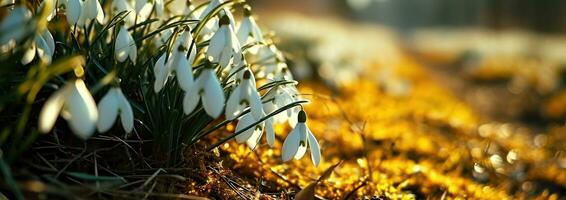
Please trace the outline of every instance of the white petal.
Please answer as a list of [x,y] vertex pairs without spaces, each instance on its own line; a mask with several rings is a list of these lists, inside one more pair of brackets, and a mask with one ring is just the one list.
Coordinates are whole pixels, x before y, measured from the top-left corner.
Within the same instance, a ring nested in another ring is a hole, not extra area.
[[270,147],[273,147],[275,142],[275,130],[274,132],[272,118],[269,118],[265,120],[265,127],[267,138],[267,142]]
[[263,106],[259,94],[255,88],[250,88],[251,92],[250,97],[250,106],[251,112],[255,119],[257,120],[261,119],[264,115]]
[[289,134],[285,140],[282,147],[282,160],[285,162],[290,160],[296,155],[299,148],[300,136],[297,128],[295,128]]
[[163,0],[155,0],[155,9],[157,16],[162,16],[164,13],[164,4]]
[[65,102],[65,99],[72,86],[68,83],[65,87],[60,89],[54,93],[48,98],[43,107],[40,113],[39,120],[39,128],[40,132],[45,133],[49,132],[52,128],[56,121],[63,106]]
[[97,6],[96,4],[97,8],[96,8],[97,10],[96,21],[101,24],[103,24],[104,20],[105,17],[104,12],[99,2],[97,1],[99,0],[96,0]]
[[261,30],[257,24],[256,23],[254,19],[253,18],[251,19],[252,23],[252,33],[256,41],[264,41],[263,36],[263,34]]
[[24,6],[16,6],[2,21],[0,24],[0,32],[2,32],[2,36],[0,38],[0,45],[3,45],[9,42],[14,40],[19,41],[23,38],[28,31],[25,25],[31,17],[31,12]]
[[166,54],[164,53],[156,62],[154,68],[154,74],[156,79],[154,85],[154,89],[155,93],[159,92],[162,89],[166,82],[169,74],[169,71],[165,64]]
[[[235,132],[238,132],[242,130],[248,126],[254,123],[252,115],[246,114],[240,118],[236,127]],[[255,129],[254,127],[251,128],[241,133],[236,136],[235,137],[235,138],[238,143],[242,143],[247,141],[252,135]]]
[[133,63],[134,64],[136,63],[137,55],[137,48],[134,40],[132,36],[129,33],[127,34],[128,38],[128,56]]
[[317,140],[316,139],[308,127],[306,127],[307,134],[309,138],[308,137],[308,142],[310,147],[311,155],[311,160],[312,160],[314,165],[318,167],[320,163],[321,155],[320,147]]
[[116,89],[117,93],[120,116],[122,126],[126,132],[126,133],[130,133],[133,129],[134,121],[134,117],[132,108],[130,103],[127,99],[123,93],[121,89]]
[[243,109],[240,106],[241,97],[240,99],[241,84],[234,89],[230,95],[226,104],[226,108],[225,113],[226,117],[228,120],[232,120],[241,113]]
[[41,37],[44,39],[47,44],[47,45],[49,48],[51,53],[50,56],[52,57],[54,53],[55,49],[55,43],[52,34],[46,29],[43,33]]
[[294,128],[298,130],[299,136],[300,138],[298,150],[294,156],[294,158],[298,160],[299,159],[303,157],[306,152],[308,143],[308,138],[306,131],[306,126],[304,123],[300,123]]
[[25,65],[25,64],[29,64],[34,58],[36,53],[36,46],[35,42],[33,42],[30,47],[26,50],[23,56],[22,55],[21,63]]
[[81,10],[80,15],[77,22],[76,21],[76,26],[81,27],[85,26],[87,20],[88,20],[86,12],[87,11],[87,7],[84,1],[81,0]]
[[124,26],[122,26],[119,31],[115,42],[115,56],[116,60],[120,62],[124,62],[127,58],[128,56],[129,46],[128,48],[129,42],[129,33],[127,32],[127,28]]
[[53,55],[50,48],[45,40],[41,36],[37,36],[39,37],[36,37],[37,53],[40,59],[44,62],[50,64],[52,59],[51,56],[52,55]]
[[186,92],[183,100],[183,109],[185,114],[190,114],[195,109],[198,104],[200,99],[199,92],[200,87],[196,87],[199,86],[195,84]]
[[116,89],[112,88],[102,98],[98,104],[98,111],[99,117],[97,123],[97,128],[100,133],[108,131],[111,128],[115,121],[117,117],[118,113],[118,102]]
[[87,19],[93,19],[97,17],[97,8],[98,0],[87,0],[83,2],[84,4],[84,13],[82,13],[86,18]]
[[82,4],[81,0],[68,0],[66,7],[66,18],[70,25],[74,25],[77,24],[78,21],[81,14],[82,7],[81,3]]
[[228,30],[227,26],[221,26],[218,30],[212,37],[210,40],[210,42],[206,53],[206,57],[212,57],[212,61],[215,62],[219,62],[220,56],[221,56],[221,52],[226,48],[226,42],[227,38],[226,37],[226,33]]
[[257,125],[252,128],[253,132],[250,138],[247,139],[246,143],[253,151],[257,147],[260,142],[261,137],[263,134],[263,127],[264,123],[263,122],[258,125]]
[[209,4],[206,8],[201,14],[199,17],[200,20],[201,18],[201,20],[208,15],[211,11],[222,3],[222,1],[220,0],[211,0]]
[[70,94],[67,98],[66,104],[66,108],[70,114],[70,118],[66,120],[68,120],[71,130],[80,138],[84,140],[88,139],[93,133],[96,127],[96,123],[98,116],[97,108],[94,100],[83,81],[79,79],[75,81],[75,84]]
[[237,35],[238,41],[242,44],[246,44],[246,42],[251,32],[251,24],[250,19],[249,17],[245,17],[242,21],[239,28],[238,27]]
[[185,91],[187,91],[194,83],[193,75],[192,71],[192,67],[189,63],[185,55],[178,51],[178,55],[173,59],[176,59],[176,65],[177,65],[175,70],[176,72],[178,82],[180,87]]
[[224,93],[219,81],[216,76],[212,69],[205,69],[202,75],[206,76],[203,83],[204,95],[202,96],[202,100],[203,106],[208,115],[216,119],[221,115],[224,108],[224,104],[225,100]]

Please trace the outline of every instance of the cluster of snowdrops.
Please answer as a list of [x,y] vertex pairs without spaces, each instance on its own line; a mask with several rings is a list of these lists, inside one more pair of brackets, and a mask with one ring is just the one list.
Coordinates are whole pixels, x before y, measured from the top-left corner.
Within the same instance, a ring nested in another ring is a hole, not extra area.
[[[8,12],[0,24],[0,50],[4,57],[17,58],[22,66],[40,65],[49,68],[62,56],[54,56],[66,46],[74,46],[80,35],[88,43],[98,42],[112,47],[113,55],[114,66],[105,68],[140,67],[152,57],[158,58],[153,64],[153,92],[158,95],[166,88],[176,85],[184,95],[181,106],[185,115],[190,116],[200,109],[213,119],[238,120],[234,137],[240,143],[245,143],[254,150],[265,132],[268,145],[273,146],[275,141],[274,124],[287,123],[294,128],[283,143],[282,160],[301,159],[309,147],[314,165],[319,165],[321,158],[319,144],[305,123],[306,115],[300,104],[292,104],[302,100],[295,86],[297,82],[293,80],[282,53],[264,35],[256,23],[250,8],[245,2],[214,0],[195,6],[189,0],[103,0],[45,0],[37,4],[14,1],[4,5]],[[51,132],[59,116],[65,119],[71,131],[81,139],[88,140],[95,132],[102,133],[112,130],[119,118],[123,132],[129,133],[136,129],[134,111],[132,107],[130,92],[123,89],[120,85],[122,77],[114,77],[100,90],[106,92],[97,102],[92,94],[93,86],[89,86],[84,80],[91,72],[78,65],[70,76],[55,76],[61,83],[45,102],[39,114],[38,128],[41,133]],[[80,46],[78,52],[88,60],[93,58],[88,46]],[[132,35],[143,26],[152,33],[136,39]],[[56,21],[66,21],[68,28],[47,28]],[[140,54],[142,48],[155,50],[152,55]],[[243,10],[243,16],[238,21],[232,12]],[[104,29],[93,29],[94,25]],[[95,77],[102,81],[105,77]],[[61,42],[53,38],[62,38]]]

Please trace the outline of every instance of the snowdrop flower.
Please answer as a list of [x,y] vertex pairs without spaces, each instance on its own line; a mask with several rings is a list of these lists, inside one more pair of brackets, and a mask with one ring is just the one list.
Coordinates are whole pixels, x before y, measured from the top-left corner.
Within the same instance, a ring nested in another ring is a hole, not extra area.
[[258,120],[262,117],[263,109],[261,99],[257,90],[255,80],[252,73],[247,69],[246,69],[243,74],[242,80],[235,88],[230,95],[227,102],[226,106],[225,115],[228,120],[232,120],[236,118],[244,109],[250,106],[251,112],[254,118]]
[[[223,0],[211,0],[209,4],[206,8],[201,14],[198,19],[202,20],[208,15],[212,12],[212,10],[219,6],[219,5],[223,3]],[[210,33],[215,31],[217,22],[219,20],[215,17],[212,17],[205,25],[205,26],[201,33],[202,36],[206,36]],[[230,10],[226,8],[223,8],[219,13],[223,16],[224,16],[228,17],[230,26],[234,31],[235,29],[235,20]]]
[[223,110],[224,106],[225,99],[223,90],[213,68],[208,67],[203,69],[193,85],[186,93],[183,101],[183,105],[184,113],[187,114],[191,113],[196,107],[201,99],[204,109],[208,115],[214,118],[218,118],[221,114]]
[[115,122],[119,114],[122,126],[127,133],[130,133],[133,129],[134,120],[133,113],[131,106],[120,88],[111,88],[100,101],[98,105],[98,110],[99,116],[97,126],[99,132],[105,132],[109,130]]
[[82,0],[68,0],[66,6],[66,16],[68,23],[72,26],[77,25],[81,16],[83,8],[83,4]]
[[149,16],[152,10],[153,6],[153,1],[143,0],[135,0],[135,10],[141,21],[145,21]]
[[104,19],[104,12],[98,0],[85,0],[83,3],[83,9],[81,13],[82,17],[86,21],[96,19],[96,21],[100,24],[102,24]]
[[126,17],[124,21],[129,25],[133,25],[135,21],[135,15],[134,10],[126,0],[113,0],[112,3],[112,8],[115,14],[115,15],[122,12],[126,11],[129,12]]
[[34,41],[31,46],[27,49],[23,56],[21,60],[22,64],[29,64],[35,57],[36,53],[43,62],[50,64],[55,50],[55,43],[53,38],[50,32],[46,29],[41,35],[37,35],[34,39]]
[[[196,16],[195,7],[191,2],[192,1],[182,0],[173,0],[168,3],[167,4],[166,6],[169,12],[169,16],[173,16],[182,15],[189,19],[201,19]],[[190,24],[191,28],[195,28],[196,24]]]
[[[263,130],[265,130],[267,137],[267,144],[273,147],[275,140],[275,133],[273,129],[272,120],[273,119],[269,118],[254,127],[244,131],[235,137],[238,143],[242,143],[246,142],[247,145],[253,150],[256,148],[263,134]],[[238,132],[242,131],[245,128],[255,123],[259,119],[254,119],[251,113],[247,113],[240,118],[235,131]],[[264,117],[265,115],[261,116]]]
[[[243,18],[237,33],[238,41],[239,39],[240,44],[247,44],[253,42],[262,42],[264,41],[262,32],[261,31],[257,25],[251,13],[251,7],[247,6],[244,9],[244,18]],[[258,47],[254,47],[249,50],[253,54],[257,54],[259,50],[259,48]]]
[[93,133],[95,131],[98,114],[95,102],[82,79],[78,79],[68,83],[61,89],[55,92],[52,96],[48,98],[41,111],[39,118],[39,130],[44,133],[46,133],[50,131],[54,125],[59,114],[65,119],[66,119],[72,131],[80,138],[84,140],[88,139]]
[[240,52],[240,47],[232,27],[229,26],[230,19],[225,15],[220,19],[219,23],[220,27],[215,33],[210,40],[210,43],[207,50],[206,55],[207,58],[211,57],[213,62],[219,63],[219,65],[223,68],[227,67],[231,59],[235,52]]
[[122,25],[119,32],[118,33],[115,44],[115,58],[120,62],[124,62],[128,57],[135,65],[137,56],[137,51],[135,42],[133,38],[128,31],[125,25]]
[[320,148],[318,142],[310,130],[305,124],[306,120],[306,114],[302,109],[298,114],[298,123],[285,140],[282,147],[282,160],[285,162],[290,160],[293,158],[298,160],[303,157],[307,149],[310,145],[311,158],[315,166],[318,166],[320,163],[321,155]]
[[[157,94],[163,87],[167,81],[168,77],[175,71],[179,85],[184,91],[188,91],[190,87],[194,84],[194,80],[192,70],[192,64],[196,57],[196,46],[193,41],[190,31],[186,30],[178,39],[175,44],[174,48],[174,53],[170,54],[170,59],[166,64],[166,55],[165,53],[159,58],[155,64],[154,69],[154,73],[156,77],[156,80],[154,84],[154,90]],[[189,53],[189,57],[187,59],[187,53]]]
[[24,38],[29,29],[26,25],[31,18],[32,14],[25,6],[17,6],[6,16],[0,24],[0,40],[0,45],[3,46],[11,43],[13,45]]
[[165,9],[164,1],[162,0],[156,0],[154,1],[155,5],[155,11],[157,16],[162,17],[164,15]]
[[[263,108],[266,113],[270,113],[295,101],[295,96],[297,95],[296,90],[291,86],[277,86],[266,93],[265,99],[269,101],[263,104]],[[288,122],[291,127],[295,127],[296,123],[296,118],[294,118],[298,111],[295,109],[287,109],[287,110],[278,114],[274,116],[274,121],[279,124],[281,123]]]

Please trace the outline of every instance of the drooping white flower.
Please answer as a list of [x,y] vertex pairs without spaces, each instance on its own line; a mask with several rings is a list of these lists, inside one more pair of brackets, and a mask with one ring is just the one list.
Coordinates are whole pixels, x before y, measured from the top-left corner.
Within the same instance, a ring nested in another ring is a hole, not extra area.
[[203,69],[193,85],[186,93],[183,101],[183,105],[184,113],[187,114],[191,113],[196,107],[201,99],[205,112],[210,116],[214,118],[218,118],[222,113],[224,106],[225,99],[223,90],[217,77],[213,69],[211,68]]
[[[275,111],[289,104],[294,102],[297,95],[296,90],[291,86],[276,86],[267,92],[264,98],[268,101],[263,104],[263,108],[266,113],[270,113]],[[291,127],[295,127],[296,123],[296,119],[294,116],[297,114],[298,110],[294,109],[287,109],[287,110],[278,114],[274,116],[274,121],[279,124],[281,123],[288,122]]]
[[283,69],[288,67],[285,63],[285,59],[281,51],[280,52],[272,43],[271,45],[258,47],[259,49],[257,54],[256,59],[252,60],[252,62],[258,62],[262,64],[256,66],[260,67],[256,70],[259,72],[255,75],[260,78],[275,79],[276,74],[280,72]]
[[47,29],[40,35],[35,36],[34,41],[24,54],[21,60],[22,64],[28,64],[34,59],[36,54],[37,54],[40,59],[45,63],[50,64],[55,50],[55,43],[53,38],[50,32]]
[[168,78],[171,72],[170,68],[169,70],[169,65],[166,65],[166,58],[167,54],[163,53],[160,57],[156,62],[154,66],[154,74],[156,79],[154,83],[154,92],[157,93],[161,90],[167,81]]
[[39,130],[44,133],[50,132],[60,114],[65,119],[66,119],[72,131],[80,138],[84,140],[88,139],[94,133],[98,116],[98,112],[95,102],[84,82],[80,79],[69,82],[62,88],[55,92],[52,96],[48,98],[41,111],[39,118]]
[[3,46],[12,43],[14,46],[16,42],[21,40],[25,37],[27,32],[30,31],[26,25],[31,18],[32,14],[25,6],[16,6],[3,20],[0,24],[0,32],[3,34],[0,34],[0,46]]
[[282,147],[282,160],[285,162],[290,160],[294,158],[298,160],[303,157],[306,152],[307,148],[311,147],[310,148],[312,162],[317,167],[320,163],[321,156],[320,147],[318,142],[310,130],[305,124],[306,120],[306,114],[302,109],[298,114],[298,123],[285,140]]
[[125,25],[122,25],[118,33],[115,44],[115,58],[120,62],[124,62],[128,57],[134,64],[136,63],[137,53],[136,45],[134,40],[130,33],[128,31]]
[[[262,42],[264,41],[262,32],[258,26],[257,25],[254,18],[251,13],[251,7],[247,6],[244,9],[244,17],[242,20],[238,29],[237,36],[239,41],[241,45],[248,44],[252,42]],[[253,54],[257,54],[259,50],[257,46],[252,48],[251,47],[249,51]]]
[[171,66],[168,68],[174,70],[180,87],[185,91],[188,91],[190,87],[194,84],[194,81],[192,69],[192,62],[189,62],[188,58],[186,56],[187,51],[183,48],[185,47],[180,46],[173,54],[171,62]]
[[81,13],[83,9],[83,4],[82,0],[68,0],[66,6],[66,17],[68,22],[71,26],[75,26],[78,23],[82,13]]
[[155,10],[156,14],[158,17],[162,17],[164,15],[165,9],[164,1],[162,0],[156,0],[154,1],[155,5]]
[[[240,143],[246,142],[246,143],[252,150],[256,148],[260,141],[263,134],[263,130],[265,130],[267,137],[267,144],[273,147],[275,140],[275,133],[273,129],[272,120],[273,119],[269,118],[264,121],[251,128],[244,131],[236,136],[235,137],[237,142]],[[236,134],[237,133],[243,130],[247,127],[253,124],[259,120],[254,118],[251,113],[247,113],[240,118],[235,130]]]
[[127,11],[128,13],[124,20],[125,21],[127,25],[133,25],[135,21],[135,15],[136,15],[135,11],[126,0],[113,0],[112,3],[112,8],[115,16],[116,15],[122,12]]
[[153,1],[143,0],[135,0],[135,10],[137,14],[140,18],[139,20],[144,21],[148,18],[152,10],[153,6]]
[[[186,30],[178,37],[175,43],[173,52],[170,56],[168,62],[165,62],[166,58],[166,54],[162,55],[155,64],[154,69],[154,73],[156,77],[156,80],[154,84],[154,90],[156,93],[160,91],[166,83],[169,76],[175,71],[179,85],[184,91],[188,91],[190,87],[194,84],[194,80],[192,70],[192,65],[196,56],[196,46],[193,41],[190,31]],[[189,55],[187,59],[187,54]]]
[[95,19],[100,24],[102,24],[104,19],[104,12],[98,0],[85,0],[83,3],[83,9],[81,15],[84,15],[84,19],[87,21]]
[[129,133],[133,130],[134,120],[132,107],[120,88],[111,88],[100,101],[98,105],[98,112],[99,116],[97,126],[99,132],[105,132],[109,130],[112,126],[116,120],[119,114],[123,129],[128,133]]
[[[169,17],[177,16],[180,15],[184,15],[189,19],[199,19],[197,15],[195,7],[191,2],[192,1],[182,0],[170,0],[166,5],[168,11]],[[190,25],[192,29],[197,24],[192,24],[194,25]]]
[[225,15],[220,19],[219,23],[220,27],[215,33],[210,40],[210,43],[207,50],[206,55],[207,58],[212,58],[212,61],[219,64],[223,68],[227,67],[234,53],[240,51],[240,47],[232,27],[229,26],[229,18]]
[[230,95],[227,102],[226,107],[225,114],[227,119],[230,120],[234,119],[243,112],[245,108],[250,107],[252,115],[257,121],[262,117],[263,109],[261,99],[257,90],[255,80],[252,73],[247,69],[246,69],[243,74],[242,80],[235,88]]

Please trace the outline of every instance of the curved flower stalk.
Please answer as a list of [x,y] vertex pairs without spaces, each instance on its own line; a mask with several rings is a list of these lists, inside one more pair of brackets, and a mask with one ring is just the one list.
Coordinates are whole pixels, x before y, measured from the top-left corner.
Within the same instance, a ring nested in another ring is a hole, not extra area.
[[[257,25],[253,16],[252,15],[250,6],[246,6],[245,8],[244,6],[244,17],[241,22],[237,32],[237,36],[240,43],[242,45],[248,44],[254,42],[264,42],[262,31],[260,29]],[[260,48],[256,46],[249,49],[250,53],[255,54],[257,54]]]
[[34,41],[30,47],[26,51],[23,56],[21,60],[22,64],[28,64],[34,59],[36,54],[37,54],[40,59],[45,63],[50,64],[52,60],[53,55],[55,51],[55,43],[53,37],[47,28],[42,34],[35,36]]
[[[260,142],[262,136],[265,129],[267,142],[270,147],[273,147],[275,142],[275,133],[273,127],[273,123],[270,117],[263,122],[255,126],[255,128],[246,130],[240,134],[235,137],[238,143],[242,143],[246,142],[247,145],[253,150],[254,150]],[[240,118],[235,130],[235,132],[241,132],[244,128],[249,126],[258,120],[249,113],[247,113]],[[263,113],[262,117],[265,117],[265,114]]]
[[200,100],[202,100],[202,104],[207,114],[213,118],[217,118],[221,115],[224,108],[225,97],[224,96],[224,92],[216,75],[213,69],[208,67],[201,71],[200,75],[196,80],[194,85],[188,89],[183,100],[183,109],[185,114],[189,114],[195,109],[198,104]]
[[[180,36],[175,42],[175,44],[173,47],[173,53],[171,54],[168,62],[166,62],[166,54],[165,53],[159,58],[155,64],[154,68],[154,72],[156,80],[154,84],[154,90],[156,93],[160,91],[166,83],[169,77],[174,71],[176,75],[179,85],[184,91],[188,91],[190,87],[194,84],[194,81],[192,69],[192,65],[196,57],[196,46],[190,32],[187,28]],[[189,55],[187,59],[187,54]]]
[[228,120],[232,120],[234,119],[243,112],[243,110],[249,106],[251,110],[252,116],[257,120],[261,119],[263,115],[263,109],[261,99],[256,89],[255,79],[250,71],[246,69],[243,74],[242,80],[234,89],[230,95],[227,102],[226,106],[225,115]]
[[318,142],[310,130],[305,124],[306,120],[306,114],[302,109],[298,114],[298,123],[285,140],[282,147],[282,161],[286,162],[294,158],[298,160],[302,158],[306,152],[307,148],[311,147],[310,148],[312,162],[317,167],[320,163],[321,156],[320,147]]
[[22,6],[17,6],[8,14],[0,24],[0,46],[2,46],[2,50],[10,48],[6,46],[13,46],[17,42],[21,41],[25,37],[27,32],[30,31],[28,26],[25,25],[31,20],[32,13],[26,7]]
[[132,109],[130,104],[120,88],[116,87],[117,88],[111,88],[100,101],[98,105],[98,109],[99,117],[97,123],[97,127],[99,132],[105,132],[109,130],[112,126],[116,120],[119,114],[122,126],[126,133],[130,133],[133,129],[134,121],[134,117]]
[[129,32],[128,31],[125,25],[122,25],[118,33],[115,44],[115,57],[119,62],[123,62],[127,59],[129,58],[135,66],[137,55],[137,50],[135,42],[133,38]]
[[220,18],[219,24],[220,28],[216,31],[210,40],[210,44],[206,53],[206,58],[212,58],[212,61],[219,64],[223,68],[227,67],[232,57],[235,53],[240,51],[240,45],[231,26],[229,26],[230,22],[229,16],[225,15]]
[[94,100],[87,87],[82,79],[79,79],[69,82],[62,88],[57,91],[47,100],[42,109],[39,118],[39,130],[44,133],[49,132],[53,127],[59,115],[66,119],[72,131],[81,139],[85,140],[92,136],[95,130],[98,117],[98,111]]

